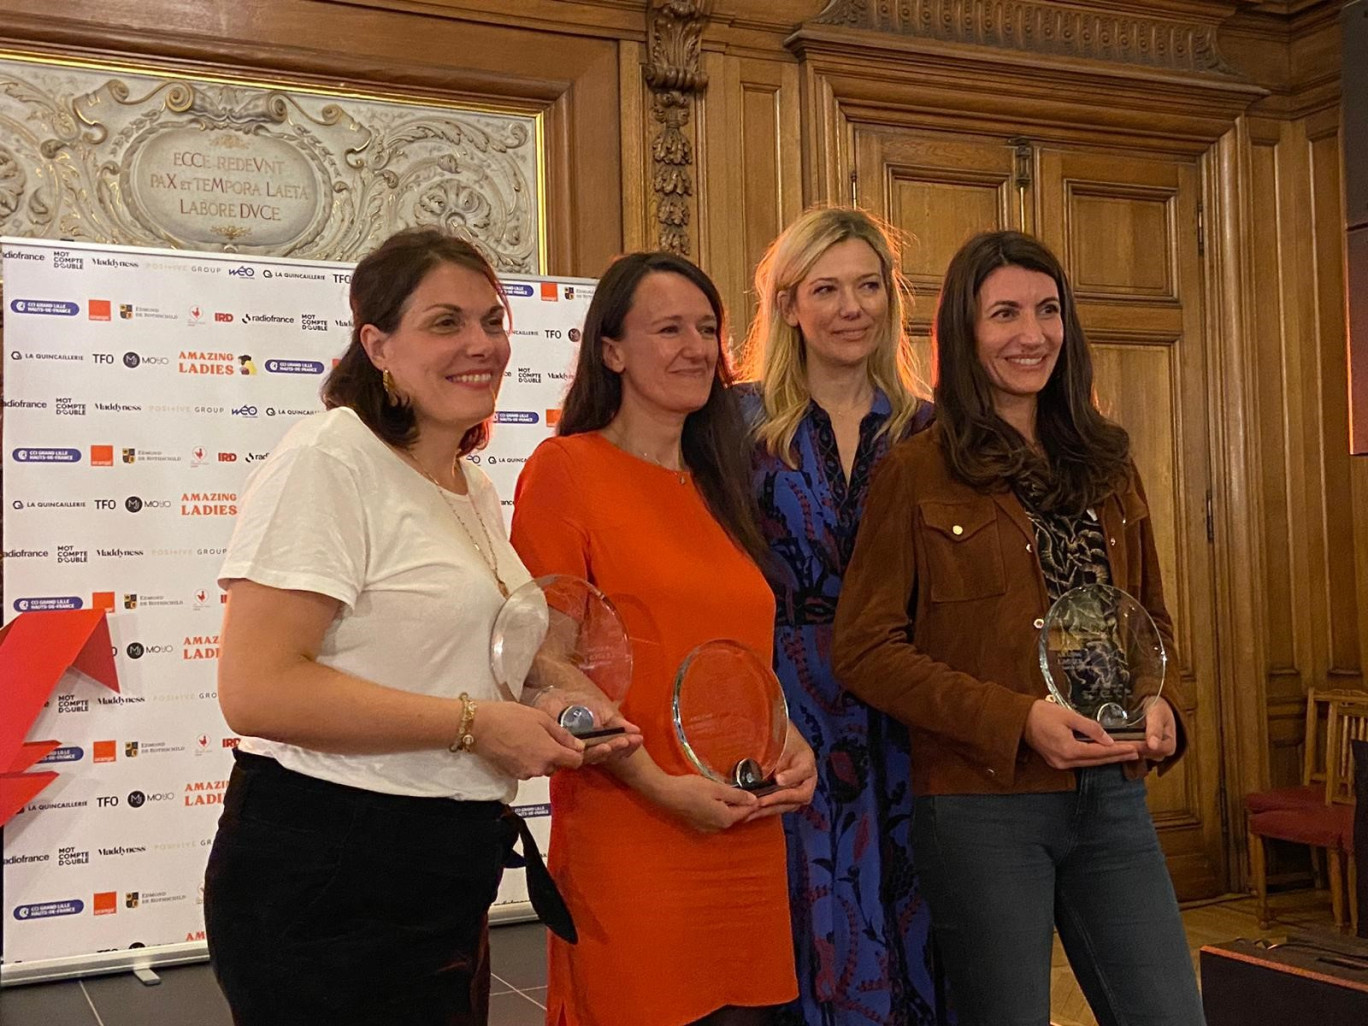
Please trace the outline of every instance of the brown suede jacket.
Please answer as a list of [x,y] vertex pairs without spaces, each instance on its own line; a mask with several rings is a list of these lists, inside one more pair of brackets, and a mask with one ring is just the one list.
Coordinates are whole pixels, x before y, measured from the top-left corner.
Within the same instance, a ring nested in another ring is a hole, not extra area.
[[[910,726],[913,790],[922,795],[1060,791],[1075,787],[1074,771],[1053,769],[1022,739],[1028,711],[1048,694],[1039,666],[1037,642],[1050,601],[1035,550],[1035,534],[1023,506],[1010,490],[985,495],[954,479],[942,452],[940,428],[934,427],[894,447],[874,477],[836,614],[832,661],[837,676],[852,693]],[[1163,691],[1178,720],[1178,748],[1160,772],[1182,755],[1186,744],[1181,712],[1188,706],[1173,644],[1172,623],[1165,606],[1152,525],[1138,472],[1132,467],[1127,489],[1106,499],[1098,513],[1108,546],[1113,585],[1135,596],[1155,620],[1169,656]],[[1148,762],[1124,764],[1128,777],[1144,775]]]

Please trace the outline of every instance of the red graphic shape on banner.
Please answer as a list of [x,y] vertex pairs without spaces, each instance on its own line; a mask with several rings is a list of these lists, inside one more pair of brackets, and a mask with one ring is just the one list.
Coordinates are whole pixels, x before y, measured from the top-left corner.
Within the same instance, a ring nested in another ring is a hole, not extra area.
[[24,772],[59,745],[57,741],[24,742],[52,692],[70,668],[117,692],[117,674],[104,610],[24,612],[0,630],[0,707],[7,712],[0,720],[0,827],[58,775],[54,772],[28,773]]

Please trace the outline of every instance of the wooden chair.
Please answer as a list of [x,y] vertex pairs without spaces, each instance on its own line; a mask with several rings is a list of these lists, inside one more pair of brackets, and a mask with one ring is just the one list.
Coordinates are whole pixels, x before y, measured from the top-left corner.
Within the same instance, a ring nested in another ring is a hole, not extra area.
[[[1354,857],[1355,849],[1353,814],[1356,802],[1352,745],[1354,741],[1368,741],[1368,695],[1357,697],[1341,697],[1332,702],[1327,732],[1327,801],[1333,808],[1348,812],[1347,823],[1342,851],[1348,862],[1347,887],[1351,931],[1358,932],[1359,912],[1357,897],[1357,863]],[[1337,874],[1338,853],[1331,850],[1331,868],[1332,903],[1339,897]],[[1337,924],[1342,924],[1342,910],[1336,917]]]
[[[1342,864],[1352,830],[1352,806],[1331,801],[1330,756],[1335,746],[1330,742],[1340,703],[1368,702],[1368,692],[1312,690],[1308,691],[1302,785],[1251,794],[1245,799],[1251,874],[1255,885],[1261,929],[1268,927],[1266,850],[1264,840],[1273,839],[1311,846],[1314,860],[1323,849],[1330,862],[1330,882],[1336,925],[1343,928],[1344,920]],[[1326,718],[1325,744],[1321,743],[1320,724],[1322,707]],[[1348,740],[1341,743],[1347,753]]]

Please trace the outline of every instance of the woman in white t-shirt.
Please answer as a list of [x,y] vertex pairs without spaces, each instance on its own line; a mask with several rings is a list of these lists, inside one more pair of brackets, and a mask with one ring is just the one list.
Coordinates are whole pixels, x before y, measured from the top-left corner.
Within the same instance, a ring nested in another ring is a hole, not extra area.
[[517,835],[522,834],[534,904],[557,932],[574,932],[522,822],[507,809],[518,781],[629,751],[641,742],[638,732],[586,752],[544,709],[501,700],[487,659],[490,627],[505,596],[530,578],[505,536],[498,496],[486,476],[462,457],[483,445],[509,354],[506,301],[494,272],[473,246],[432,229],[397,233],[357,266],[349,287],[354,327],[351,345],[323,388],[327,411],[295,425],[250,479],[219,581],[228,591],[219,674],[219,701],[230,727],[242,737],[206,875],[205,912],[211,961],[239,1026],[318,1023],[484,1024],[488,1005],[487,913]]

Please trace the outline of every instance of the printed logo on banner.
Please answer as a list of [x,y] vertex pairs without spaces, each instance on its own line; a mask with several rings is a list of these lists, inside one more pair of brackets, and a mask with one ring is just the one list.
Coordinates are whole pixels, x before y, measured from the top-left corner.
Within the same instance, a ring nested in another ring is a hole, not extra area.
[[96,892],[93,897],[93,914],[97,916],[117,913],[117,892],[109,891],[107,892]]
[[240,373],[248,376],[257,374],[258,372],[250,354],[241,354],[238,358]]
[[175,649],[174,645],[161,643],[147,644],[135,641],[128,644],[124,650],[129,659],[139,659],[149,656],[166,656],[172,654]]
[[68,448],[46,447],[48,448],[22,448],[13,450],[13,457],[17,462],[34,463],[73,463],[80,462],[82,455],[80,449]]
[[13,510],[20,511],[27,509],[85,509],[88,504],[83,500],[33,500],[25,501],[16,499],[11,502]]
[[558,288],[557,284],[553,282],[542,282],[540,285],[540,297],[542,301],[549,302],[555,302],[559,300]]
[[180,516],[205,517],[235,517],[237,513],[237,493],[221,492],[188,492],[181,495]]
[[46,401],[5,398],[3,402],[4,408],[37,409],[47,409],[49,405]]
[[136,758],[139,754],[139,741],[125,741],[124,748],[126,758]]
[[35,262],[46,262],[47,256],[43,253],[35,253],[20,249],[5,250],[0,254],[4,259],[13,260],[19,260]]
[[57,854],[57,866],[88,865],[90,860],[90,851],[78,849],[74,846],[59,847]]
[[139,892],[126,892],[125,897],[125,906],[129,909],[136,909],[139,905]]
[[115,762],[117,758],[117,742],[113,740],[100,740],[92,743],[92,762],[97,763]]
[[232,323],[235,319],[233,314],[229,312],[215,312],[214,317],[215,323]]
[[16,299],[11,301],[10,308],[13,312],[21,314],[60,316],[77,316],[81,309],[78,303],[67,301],[36,299]]
[[81,271],[84,266],[84,258],[72,256],[69,251],[61,250],[55,250],[53,254],[53,269]]
[[127,846],[123,845],[118,845],[111,847],[98,847],[97,850],[99,855],[103,857],[118,857],[128,855],[141,854],[147,851],[146,846],[131,845]]
[[3,551],[3,557],[7,559],[18,559],[35,558],[46,559],[51,555],[50,550],[44,549],[12,548]]
[[568,331],[568,335],[569,339],[572,343],[577,344],[581,341],[582,334],[579,328],[571,327]]
[[561,408],[549,409],[545,410],[545,422],[548,427],[554,427],[559,424],[561,417]]
[[113,466],[113,455],[114,447],[111,445],[92,445],[90,448],[90,462],[92,467],[108,467]]
[[[204,589],[197,590],[193,596],[192,609],[198,611],[227,603],[227,593],[216,587],[212,591]],[[218,597],[218,601],[214,602],[212,598],[215,593]]]
[[[148,802],[158,803],[174,801],[176,793],[172,791],[156,792],[146,792],[139,790],[129,792],[127,798],[129,806],[135,809],[143,807]],[[183,747],[176,750],[185,750]]]
[[242,316],[243,324],[295,324],[297,320],[294,316],[263,313],[247,313]]
[[542,372],[534,371],[529,367],[524,367],[520,366],[517,371],[517,381],[521,384],[542,384]]
[[120,304],[119,309],[119,314],[121,319],[128,320],[134,318],[134,306],[131,304]]
[[170,509],[172,504],[170,500],[164,499],[146,498],[134,495],[126,498],[124,502],[125,509],[130,513],[136,514],[145,509],[155,510],[160,509]]
[[88,299],[88,319],[92,321],[110,321],[112,316],[111,301],[106,299]]
[[293,359],[268,359],[264,365],[268,373],[277,374],[322,374],[325,369],[321,362],[316,361]]
[[318,332],[319,331],[325,332],[329,330],[328,319],[312,313],[301,313],[300,318],[300,326],[301,330]]
[[88,807],[88,801],[83,800],[51,801],[40,801],[32,803],[24,808],[24,813],[37,812],[45,812],[59,809],[66,810]]
[[138,269],[142,266],[136,261],[127,259],[112,257],[104,257],[92,255],[89,261],[95,266],[116,269]]
[[204,312],[199,305],[194,305],[189,308],[187,319],[187,323],[192,326],[201,324],[203,321]]
[[234,353],[190,350],[181,350],[178,357],[178,373],[190,375],[233,375],[238,373],[238,358]]
[[122,361],[125,367],[129,369],[136,369],[142,366],[169,366],[170,361],[168,357],[146,354],[140,354],[130,351],[123,354]]
[[228,277],[252,278],[255,277],[255,268],[245,265],[240,266],[228,269]]
[[510,297],[530,298],[536,293],[530,284],[519,282],[504,282],[502,283],[505,294]]
[[[105,610],[112,613],[115,609],[115,592],[94,592],[92,595],[92,608]],[[97,553],[101,553],[102,550],[97,549]]]
[[494,423],[523,424],[536,424],[540,421],[538,414],[532,411],[497,411],[494,416]]
[[249,419],[255,419],[258,415],[258,408],[254,405],[245,405],[233,408],[231,412],[233,416],[243,417]]
[[39,764],[63,763],[80,761],[84,756],[84,749],[75,745],[58,747],[39,760]]
[[13,912],[15,919],[23,921],[35,919],[78,914],[84,910],[85,904],[81,899],[72,899],[21,905],[16,907]]
[[49,862],[51,857],[49,853],[30,854],[26,853],[18,853],[4,856],[3,861],[3,865],[17,865]]
[[267,406],[264,412],[267,417],[302,416],[309,416],[319,411],[315,409],[307,409],[276,407],[271,407]]
[[83,602],[79,596],[44,596],[42,597],[25,597],[14,600],[13,607],[18,612],[40,612],[79,609],[83,608]]
[[184,807],[198,806],[222,803],[224,790],[227,786],[228,780],[193,780],[185,784],[182,793]]
[[220,655],[220,643],[218,635],[208,636],[195,635],[193,636],[185,636],[182,648],[182,659],[187,661],[194,660],[219,659]]
[[138,404],[98,402],[94,404],[96,410],[102,412],[125,413],[140,413],[143,409],[142,405]]
[[57,549],[56,562],[61,564],[84,563],[88,562],[88,550],[79,548],[68,544],[58,544]]

